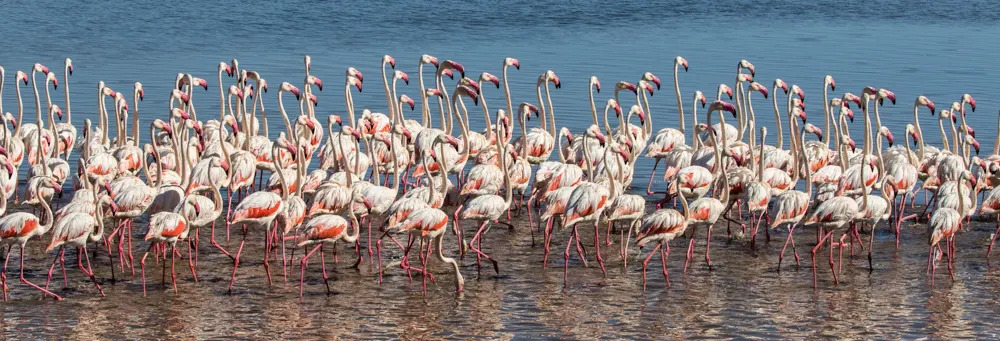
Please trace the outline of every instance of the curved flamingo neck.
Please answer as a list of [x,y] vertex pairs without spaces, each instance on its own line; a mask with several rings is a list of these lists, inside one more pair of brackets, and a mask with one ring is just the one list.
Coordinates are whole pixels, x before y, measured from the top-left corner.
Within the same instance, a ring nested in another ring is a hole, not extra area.
[[675,60],[674,67],[674,81],[675,93],[677,104],[678,109],[679,129],[683,136],[685,133],[685,115],[682,102],[681,91],[679,87],[678,68],[678,64]]

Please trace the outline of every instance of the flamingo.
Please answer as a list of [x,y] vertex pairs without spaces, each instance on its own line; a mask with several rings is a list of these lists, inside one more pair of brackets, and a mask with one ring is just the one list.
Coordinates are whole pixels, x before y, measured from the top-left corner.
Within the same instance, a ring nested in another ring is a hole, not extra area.
[[76,144],[77,134],[77,128],[72,124],[71,111],[68,81],[69,77],[73,72],[73,66],[71,58],[66,58],[64,62],[64,77],[63,81],[64,85],[65,101],[66,112],[65,115],[66,121],[55,124],[58,132],[59,141],[65,144],[65,160],[69,161],[71,150]]
[[[495,272],[499,274],[498,262],[487,254],[481,251],[481,237],[490,221],[498,221],[502,214],[510,208],[513,195],[513,188],[508,170],[508,162],[506,156],[506,143],[498,143],[500,156],[499,160],[500,166],[500,175],[503,179],[501,187],[505,189],[505,196],[501,197],[493,193],[479,195],[473,197],[466,202],[460,215],[456,212],[456,219],[459,215],[464,221],[466,219],[481,223],[476,233],[470,241],[471,248],[477,255],[477,266],[481,256],[492,262]],[[503,142],[506,138],[507,130],[506,126],[507,116],[503,110],[497,110],[497,124],[495,133],[498,140]],[[457,218],[453,223],[457,225],[461,223]],[[509,227],[514,228],[510,223],[503,223]]]
[[[309,252],[305,255],[301,261],[300,280],[300,300],[303,295],[304,289],[304,275],[308,260],[318,249],[320,251],[321,261],[323,268],[323,277],[329,294],[330,290],[328,279],[325,269],[325,262],[323,259],[322,246],[327,243],[333,244],[335,246],[337,241],[343,241],[351,245],[357,241],[360,235],[360,224],[353,210],[347,210],[351,220],[349,222],[339,215],[331,214],[325,214],[314,217],[307,222],[303,227],[301,234],[297,237],[299,247],[304,247],[313,244],[318,244]],[[370,202],[364,201],[365,208],[370,210],[372,206]],[[348,235],[348,224],[351,228],[352,232]],[[358,253],[359,260],[362,256]]]
[[[637,235],[636,245],[641,248],[648,243],[658,243],[645,259],[643,263],[643,290],[645,290],[646,278],[646,269],[649,262],[658,249],[662,246],[664,248],[661,252],[661,263],[665,280],[669,286],[669,276],[667,270],[666,264],[669,253],[669,242],[679,236],[683,235],[687,228],[690,214],[690,210],[686,198],[680,197],[683,211],[679,212],[674,209],[659,209],[643,218],[642,224]],[[679,186],[680,182],[676,174],[672,184],[676,191],[680,191]]]
[[[51,296],[58,301],[61,297],[27,280],[24,276],[24,249],[28,241],[34,237],[40,237],[49,231],[53,224],[53,214],[49,205],[45,200],[41,199],[40,202],[45,215],[41,217],[25,212],[18,212],[7,214],[0,218],[0,245],[9,245],[6,254],[3,274],[4,282],[3,287],[5,300],[7,296],[7,287],[5,283],[7,261],[13,245],[18,245],[20,249],[20,281],[40,291],[45,295]],[[36,193],[40,192],[39,187],[44,183],[55,188],[55,191],[60,192],[61,188],[50,178],[43,182],[39,181],[33,184]],[[6,199],[1,204],[6,210]],[[45,223],[41,223],[43,218],[47,218]]]
[[[949,270],[952,280],[954,280],[953,262],[955,250],[954,238],[956,234],[961,227],[965,214],[951,207],[939,207],[933,213],[928,223],[929,237],[929,246],[927,268],[933,282],[936,266],[934,256],[935,246],[940,252],[941,250],[939,243],[944,240],[947,249],[948,265]],[[960,192],[963,186],[958,186],[958,207],[965,207],[965,194]],[[971,174],[967,171],[964,171],[959,174],[958,183],[971,178]]]
[[[804,168],[806,182],[805,187],[805,191],[799,191],[792,188],[770,199],[773,204],[768,212],[769,217],[773,219],[771,222],[771,228],[777,228],[782,225],[786,225],[788,229],[788,235],[778,259],[778,269],[780,272],[783,257],[789,243],[791,243],[794,257],[795,256],[797,266],[799,263],[799,258],[795,248],[793,236],[794,230],[798,224],[803,222],[807,215],[810,205],[814,182],[810,180],[812,174],[812,170],[809,166]],[[801,149],[805,149],[804,139],[799,138],[797,147]],[[804,153],[800,153],[797,157],[801,160],[804,156]],[[791,147],[796,148],[795,144]]]
[[[233,212],[230,224],[243,226],[243,238],[234,257],[213,240],[213,245],[220,249],[225,254],[230,256],[234,260],[233,270],[228,290],[231,293],[236,277],[236,273],[246,239],[247,225],[254,227],[263,227],[266,231],[265,235],[269,241],[271,230],[270,226],[284,210],[284,202],[281,195],[268,191],[258,191],[247,196],[239,203]],[[279,139],[274,148],[285,148],[294,154],[295,148],[287,140]],[[266,258],[271,249],[267,248],[264,265],[269,282],[271,283],[270,268]],[[283,172],[277,172],[282,179],[282,183],[286,183]],[[276,169],[281,169],[276,158],[275,163]]]
[[[104,235],[104,206],[109,204],[112,211],[117,208],[109,198],[105,196],[98,199],[97,190],[89,190],[93,201],[89,207],[96,211],[86,212],[73,212],[58,218],[52,229],[52,241],[46,248],[45,253],[60,247],[58,258],[63,258],[65,246],[75,246],[78,250],[78,264],[81,271],[90,278],[102,297],[106,296],[97,281],[90,263],[87,244],[101,240]],[[86,260],[87,268],[83,268],[83,260]],[[53,260],[53,268],[56,260]]]

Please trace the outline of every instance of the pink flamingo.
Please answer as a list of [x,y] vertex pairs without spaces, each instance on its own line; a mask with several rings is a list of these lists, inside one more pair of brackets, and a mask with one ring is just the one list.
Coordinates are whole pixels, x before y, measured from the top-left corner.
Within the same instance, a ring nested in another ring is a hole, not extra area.
[[[347,210],[351,221],[349,222],[339,215],[331,214],[325,214],[312,218],[304,225],[301,233],[297,238],[299,247],[304,247],[313,244],[318,244],[309,252],[305,255],[301,261],[300,280],[300,300],[303,295],[304,289],[304,277],[305,269],[308,263],[308,259],[318,250],[320,250],[321,264],[323,271],[323,277],[327,290],[328,295],[331,292],[325,267],[325,262],[323,255],[322,248],[324,244],[329,243],[335,247],[337,241],[344,241],[345,243],[352,244],[356,242],[360,235],[359,221],[352,210]],[[371,202],[365,201],[365,208],[371,210]],[[352,229],[352,233],[348,234],[347,232],[349,225]],[[357,255],[360,259],[361,255],[359,251]]]
[[[78,251],[78,265],[81,271],[89,277],[101,295],[106,296],[97,281],[91,266],[86,244],[102,240],[103,235],[105,214],[103,208],[106,204],[111,205],[111,210],[115,209],[113,202],[107,197],[98,198],[97,190],[90,190],[94,204],[90,207],[95,207],[96,211],[91,213],[81,212],[75,212],[65,215],[56,222],[52,230],[52,240],[45,250],[46,253],[57,248],[61,248],[57,258],[64,258],[65,246],[75,246]],[[86,260],[87,268],[83,267],[83,260]],[[52,266],[53,270],[56,262],[54,258]],[[51,280],[51,269],[48,276]]]
[[[936,262],[934,254],[935,246],[940,253],[941,251],[940,242],[945,241],[947,251],[949,274],[954,281],[953,263],[955,250],[955,236],[961,227],[964,217],[964,213],[949,207],[938,207],[932,215],[928,224],[928,228],[931,232],[929,238],[929,247],[927,267],[933,283],[936,266]],[[962,186],[959,186],[959,193],[958,197],[959,207],[965,207],[965,194],[961,192]],[[964,171],[959,174],[959,182],[972,177],[968,171]]]
[[[61,297],[27,280],[24,276],[24,247],[31,238],[41,236],[48,232],[53,224],[53,214],[49,205],[46,201],[41,200],[41,205],[47,218],[47,222],[43,224],[40,217],[30,213],[24,212],[18,212],[7,214],[0,218],[0,245],[9,245],[5,258],[3,275],[0,278],[4,278],[3,290],[6,299],[7,286],[5,284],[7,261],[13,245],[17,244],[20,248],[20,278],[21,282],[28,285],[57,300],[61,300]],[[47,184],[56,188],[56,191],[62,191],[53,180],[48,177]],[[34,185],[36,192],[43,182],[36,182]],[[0,204],[6,208],[6,199]]]
[[[675,238],[683,235],[688,226],[688,217],[690,213],[686,198],[682,197],[681,201],[683,212],[679,212],[674,209],[659,209],[643,218],[642,224],[637,235],[636,245],[641,248],[648,243],[655,242],[656,246],[645,259],[643,263],[643,290],[645,290],[646,285],[646,269],[649,262],[658,249],[662,246],[661,255],[661,263],[665,280],[669,286],[669,277],[666,264],[669,253],[669,242]],[[676,177],[672,183],[676,191],[680,191],[678,187],[680,183]]]
[[669,128],[663,128],[653,137],[653,141],[648,144],[646,155],[655,159],[654,167],[650,174],[649,183],[647,187],[647,194],[652,195],[651,187],[653,176],[657,167],[661,160],[667,156],[669,152],[677,146],[685,145],[685,129],[684,112],[678,80],[678,66],[684,66],[685,73],[688,71],[688,61],[680,56],[677,56],[674,61],[674,84],[678,110],[678,123],[679,129]]

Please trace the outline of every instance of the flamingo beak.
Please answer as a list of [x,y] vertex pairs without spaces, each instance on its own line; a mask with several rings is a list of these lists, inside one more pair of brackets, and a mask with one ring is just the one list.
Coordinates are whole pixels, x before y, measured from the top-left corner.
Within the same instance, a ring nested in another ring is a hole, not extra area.
[[600,93],[601,86],[599,80],[597,83],[596,81],[594,85],[597,93]]
[[656,90],[660,90],[661,86],[661,82],[659,78],[655,76],[652,77],[652,81],[656,86]]
[[401,79],[405,81],[403,82],[408,85],[409,83],[409,79],[408,74],[404,73],[401,73]]
[[892,147],[894,143],[894,136],[890,133],[889,132],[886,136],[887,141],[890,147]]
[[318,106],[318,99],[315,95],[315,94],[310,93],[309,95],[309,99],[311,103],[312,101],[313,106]]
[[300,91],[296,88],[292,88],[290,91],[294,96],[295,94],[296,100],[300,100],[301,95]]
[[518,70],[520,69],[520,65],[519,60],[515,59],[512,58],[512,65]]
[[415,103],[412,99],[408,99],[407,102],[411,108],[411,111],[415,109]]
[[140,101],[144,101],[144,90],[140,89],[138,92],[139,97]]

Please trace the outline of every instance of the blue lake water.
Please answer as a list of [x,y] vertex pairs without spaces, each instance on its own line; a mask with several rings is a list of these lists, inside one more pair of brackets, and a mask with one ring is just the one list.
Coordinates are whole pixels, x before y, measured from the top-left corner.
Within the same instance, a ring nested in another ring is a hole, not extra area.
[[[520,59],[521,70],[509,70],[513,102],[535,102],[535,79],[550,68],[561,78],[562,88],[552,92],[557,124],[580,133],[589,123],[588,76],[597,75],[605,91],[597,95],[599,108],[618,80],[637,81],[644,71],[661,77],[664,87],[649,100],[655,129],[677,126],[672,80],[672,59],[680,54],[690,62],[690,71],[678,76],[686,111],[694,89],[713,97],[719,83],[733,84],[736,62],[745,58],[756,65],[756,80],[769,87],[776,77],[803,88],[810,122],[822,125],[822,78],[829,73],[837,80],[834,96],[872,86],[893,90],[899,102],[881,108],[883,123],[903,141],[903,126],[912,122],[912,104],[917,95],[926,95],[942,110],[966,92],[977,98],[978,110],[967,117],[988,156],[997,137],[996,56],[1000,50],[1000,3],[989,1],[872,1],[848,3],[836,1],[670,1],[643,3],[442,1],[340,2],[253,1],[215,4],[191,1],[118,1],[75,3],[41,0],[4,2],[0,27],[0,65],[8,70],[2,98],[3,110],[17,113],[12,76],[39,61],[62,75],[62,59],[72,57],[76,71],[70,79],[75,123],[96,119],[95,86],[102,79],[113,89],[130,93],[133,81],[143,82],[146,98],[139,108],[143,126],[166,115],[169,90],[178,71],[207,79],[211,88],[194,94],[199,112],[210,117],[217,112],[216,66],[237,57],[242,68],[259,71],[273,89],[264,97],[269,108],[276,108],[276,86],[283,81],[302,84],[302,55],[312,55],[312,73],[324,80],[317,114],[344,114],[343,71],[351,65],[365,73],[365,92],[353,95],[358,109],[386,110],[379,70],[382,54],[395,56],[398,69],[410,73],[411,84],[398,90],[417,99],[416,62],[422,53],[463,63],[470,78],[486,70],[499,76],[504,56]],[[898,252],[892,248],[892,235],[882,230],[876,240],[876,269],[870,275],[862,255],[845,264],[844,282],[836,287],[821,274],[820,289],[812,289],[806,246],[813,233],[800,231],[804,267],[776,273],[774,265],[784,235],[752,253],[741,240],[726,244],[721,232],[712,249],[719,265],[710,273],[701,261],[686,276],[680,274],[684,244],[676,241],[670,264],[673,286],[665,289],[657,266],[650,270],[651,290],[643,295],[635,260],[626,273],[614,269],[605,279],[597,269],[571,266],[571,290],[561,292],[561,251],[555,255],[554,269],[540,270],[541,249],[531,247],[528,235],[493,229],[486,249],[498,250],[503,275],[498,278],[487,272],[477,281],[473,264],[462,269],[470,279],[465,295],[456,296],[445,272],[426,296],[402,275],[377,286],[367,270],[357,273],[342,268],[354,259],[350,252],[342,252],[336,296],[323,296],[320,277],[312,278],[305,303],[294,299],[295,282],[268,288],[258,262],[250,261],[243,288],[233,296],[225,295],[226,259],[203,256],[202,283],[194,284],[183,270],[181,295],[156,290],[143,300],[136,283],[106,285],[109,297],[96,299],[82,276],[71,274],[69,301],[55,303],[26,300],[34,294],[19,287],[13,293],[21,300],[0,305],[6,334],[14,338],[50,338],[73,333],[82,337],[197,337],[222,334],[254,338],[400,337],[416,339],[445,337],[660,338],[664,336],[687,338],[809,336],[870,338],[989,335],[997,308],[996,273],[982,258],[982,240],[990,227],[975,228],[960,241],[957,283],[938,278],[938,286],[929,289],[922,273],[926,252],[923,225],[913,225]],[[940,145],[935,118],[924,109],[919,113],[927,144]],[[774,127],[770,101],[753,97],[759,123]],[[36,282],[49,259],[36,244],[30,265]],[[487,87],[485,95],[492,111],[501,107],[503,92]],[[636,181],[644,183],[653,161],[645,158],[637,163]],[[26,89],[26,122],[35,117],[29,85]],[[473,130],[484,126],[476,108],[471,114]],[[62,87],[52,94],[56,103],[64,103]],[[107,265],[100,263],[97,277],[107,277]],[[851,131],[861,131],[861,120],[854,121]],[[275,136],[281,120],[270,120]]]

